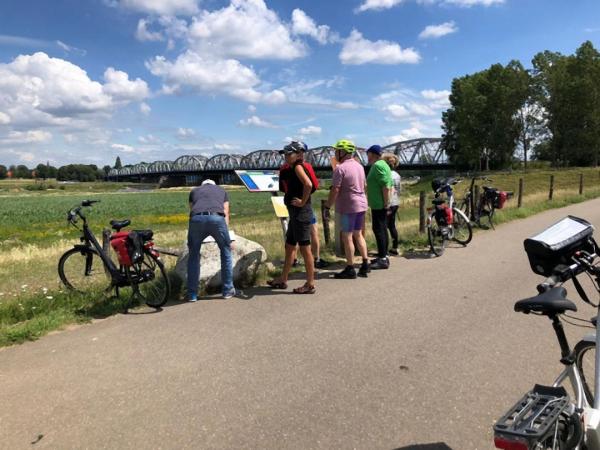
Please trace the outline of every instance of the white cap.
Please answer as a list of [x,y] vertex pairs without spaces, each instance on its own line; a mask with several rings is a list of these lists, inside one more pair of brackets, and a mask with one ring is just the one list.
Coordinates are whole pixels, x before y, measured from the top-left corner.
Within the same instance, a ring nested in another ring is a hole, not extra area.
[[216,184],[213,180],[209,179],[207,179],[202,182],[202,185],[213,184],[211,185],[216,185]]

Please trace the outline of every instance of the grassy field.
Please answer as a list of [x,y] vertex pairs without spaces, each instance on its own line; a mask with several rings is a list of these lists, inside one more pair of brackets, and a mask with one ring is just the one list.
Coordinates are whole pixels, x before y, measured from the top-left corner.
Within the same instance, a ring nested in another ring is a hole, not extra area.
[[[181,247],[185,240],[187,229],[187,197],[189,189],[148,190],[149,186],[137,186],[120,183],[78,183],[63,185],[50,181],[47,186],[59,186],[44,190],[31,190],[32,180],[0,181],[0,346],[33,338],[65,324],[104,316],[121,309],[123,305],[113,302],[74,296],[61,291],[56,270],[58,260],[61,254],[77,242],[79,234],[74,228],[67,226],[66,213],[73,206],[87,198],[101,200],[87,215],[95,233],[99,235],[111,219],[130,218],[134,228],[152,228],[155,232],[156,245],[164,247]],[[515,197],[495,217],[498,223],[531,215],[544,210],[600,196],[600,172],[596,169],[572,169],[556,171],[544,170],[527,173],[495,173],[490,175],[496,188],[515,192]],[[272,261],[282,260],[283,252],[280,223],[273,215],[269,194],[251,194],[234,186],[229,191],[232,212],[231,227],[238,234],[262,244]],[[419,191],[425,191],[431,196],[430,184],[432,177],[423,177],[419,183],[405,187],[402,196],[398,225],[404,251],[422,251],[426,249],[426,237],[418,233],[419,213],[418,209]],[[520,177],[525,184],[523,208],[516,209],[516,194]],[[327,190],[320,190],[312,198],[320,218],[320,200],[326,198]],[[555,176],[554,201],[547,201],[550,174]],[[467,180],[456,187],[456,198],[461,199],[469,184]],[[584,173],[584,196],[578,195],[579,173]],[[175,258],[164,257],[168,266],[174,266]],[[370,248],[374,248],[374,241],[369,231],[367,235]],[[324,256],[332,260],[331,249],[323,249]]]

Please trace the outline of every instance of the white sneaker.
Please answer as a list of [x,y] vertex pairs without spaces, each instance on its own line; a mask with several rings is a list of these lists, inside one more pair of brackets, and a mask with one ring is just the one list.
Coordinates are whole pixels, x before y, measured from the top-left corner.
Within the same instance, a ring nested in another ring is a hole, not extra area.
[[234,288],[228,292],[222,295],[224,299],[229,299],[237,295],[238,291]]

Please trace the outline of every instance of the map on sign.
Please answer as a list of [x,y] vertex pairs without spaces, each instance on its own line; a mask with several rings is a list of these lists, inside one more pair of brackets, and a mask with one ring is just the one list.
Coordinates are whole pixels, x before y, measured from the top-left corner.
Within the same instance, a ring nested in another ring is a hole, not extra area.
[[236,170],[235,172],[247,189],[251,192],[277,192],[279,189],[279,176],[278,171],[268,170]]

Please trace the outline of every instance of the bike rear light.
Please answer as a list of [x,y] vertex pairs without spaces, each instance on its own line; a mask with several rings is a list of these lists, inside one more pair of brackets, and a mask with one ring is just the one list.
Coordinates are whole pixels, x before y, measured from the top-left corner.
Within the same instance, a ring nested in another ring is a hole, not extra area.
[[496,436],[494,439],[494,444],[497,449],[506,450],[529,450],[528,444],[524,442],[516,440],[510,440],[506,438]]

